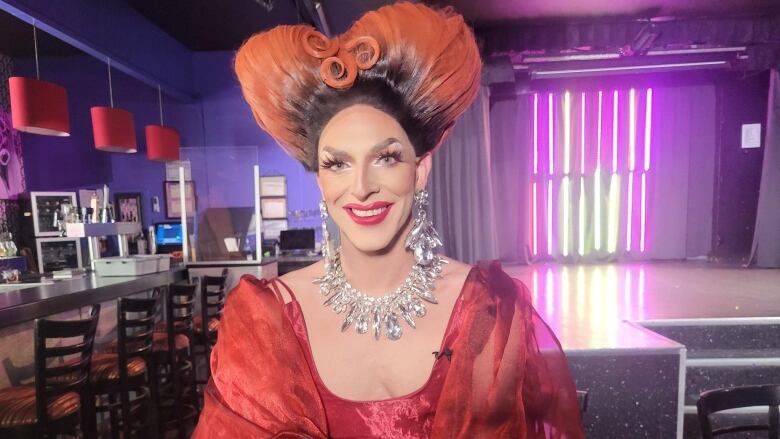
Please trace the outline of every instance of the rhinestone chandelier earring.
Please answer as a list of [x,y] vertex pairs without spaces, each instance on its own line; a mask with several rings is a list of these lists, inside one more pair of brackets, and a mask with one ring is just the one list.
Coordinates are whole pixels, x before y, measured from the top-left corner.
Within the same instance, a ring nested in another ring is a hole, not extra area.
[[415,259],[418,265],[427,266],[433,262],[435,249],[443,245],[431,221],[427,217],[427,213],[425,207],[428,203],[428,191],[424,189],[416,192],[414,196],[416,212],[413,227],[406,239],[405,244],[406,249],[414,252]]
[[327,221],[329,216],[326,203],[322,199],[319,204],[320,215],[321,219],[321,249],[323,257],[325,260],[326,266],[332,261],[333,257],[333,252],[332,252],[330,236],[327,226]]

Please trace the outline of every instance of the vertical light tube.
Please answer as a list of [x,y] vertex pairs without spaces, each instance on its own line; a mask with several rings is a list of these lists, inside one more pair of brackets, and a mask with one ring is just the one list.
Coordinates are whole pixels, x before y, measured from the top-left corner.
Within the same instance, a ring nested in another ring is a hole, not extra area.
[[619,105],[618,101],[619,97],[619,93],[616,89],[613,93],[613,114],[612,137],[612,172],[613,174],[617,173],[617,169],[618,147],[618,126],[619,120],[618,115]]
[[537,223],[538,219],[537,190],[538,162],[538,103],[538,93],[534,93],[533,110],[533,172],[534,176],[533,187],[532,212],[533,217],[532,220],[532,237],[533,254],[535,257],[538,253],[538,232]]
[[537,220],[538,213],[537,210],[537,183],[535,180],[532,184],[532,234],[533,255],[536,256],[538,253]]
[[538,307],[538,297],[539,287],[538,272],[536,268],[534,268],[532,272],[532,302],[535,307]]
[[601,154],[602,128],[603,98],[603,91],[598,91],[598,107],[597,130],[596,153],[596,167],[594,179],[594,250],[600,250],[601,238],[601,178],[600,174]]
[[581,102],[580,125],[581,130],[580,135],[580,171],[581,175],[585,175],[585,95],[584,91],[581,95]]
[[644,171],[648,171],[650,167],[651,147],[652,119],[652,111],[653,91],[650,87],[646,93],[645,127],[644,136]]
[[644,171],[642,175],[641,191],[640,234],[640,251],[644,252],[646,248],[646,194],[647,190],[646,185],[646,175],[650,168],[651,150],[653,91],[650,87],[646,92],[645,126],[644,137],[644,160],[643,167]]
[[619,176],[615,173],[613,173],[610,180],[608,207],[608,244],[607,248],[609,253],[615,253],[617,247],[618,227],[619,201]]
[[636,156],[636,131],[637,125],[636,90],[632,88],[629,94],[629,149],[628,153],[629,157],[629,171],[635,171]]
[[538,95],[537,93],[534,94],[533,109],[533,174],[536,175],[538,174]]
[[564,174],[566,175],[570,174],[571,154],[571,92],[566,91],[564,95]]
[[633,180],[634,174],[633,172],[629,172],[627,200],[626,219],[626,251],[629,252],[631,251],[632,243],[632,221],[633,217],[632,213],[633,207]]
[[553,94],[549,92],[548,97],[548,165],[549,175],[552,176],[554,171],[554,152],[553,148],[554,144],[554,119],[553,98]]
[[640,252],[644,252],[645,248],[646,224],[646,173],[643,172],[641,176],[641,196],[640,219]]
[[585,93],[581,92],[580,128],[580,182],[578,222],[578,252],[580,256],[584,256],[585,250],[585,227],[586,223],[585,218],[585,206],[586,202],[584,181],[585,167]]
[[552,256],[552,179],[549,179],[547,189],[547,254]]
[[563,226],[562,253],[564,257],[568,257],[569,253],[570,229],[571,217],[570,213],[571,201],[570,178],[568,175],[564,175],[562,182],[562,191],[563,199],[561,204],[563,212],[562,219]]
[[584,176],[580,176],[580,181],[579,204],[578,221],[579,225],[578,232],[578,252],[580,256],[584,256],[585,252],[585,224],[586,206],[585,187]]

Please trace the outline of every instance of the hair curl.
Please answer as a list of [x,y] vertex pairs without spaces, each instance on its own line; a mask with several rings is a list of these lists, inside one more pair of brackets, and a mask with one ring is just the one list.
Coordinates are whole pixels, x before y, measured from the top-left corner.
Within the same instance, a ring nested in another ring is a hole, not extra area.
[[237,52],[234,67],[244,95],[260,127],[267,132],[292,156],[298,160],[311,172],[317,169],[317,148],[320,134],[326,123],[341,110],[355,104],[370,105],[396,118],[407,133],[418,156],[436,149],[448,135],[457,119],[474,100],[479,86],[481,60],[473,34],[462,18],[450,8],[434,9],[423,4],[397,3],[366,13],[343,35],[330,39],[306,25],[283,25],[251,36]]

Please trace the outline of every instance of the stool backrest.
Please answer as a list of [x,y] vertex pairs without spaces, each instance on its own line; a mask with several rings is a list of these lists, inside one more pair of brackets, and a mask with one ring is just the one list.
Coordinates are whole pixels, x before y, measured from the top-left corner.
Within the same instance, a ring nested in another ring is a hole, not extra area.
[[[169,284],[166,302],[166,321],[167,329],[169,334],[181,333],[187,335],[192,341],[192,334],[194,330],[193,324],[195,301],[195,297],[197,289],[197,284],[185,283],[181,284]],[[169,343],[170,348],[175,345]]]
[[[99,318],[100,304],[91,306],[87,318],[76,320],[63,321],[44,319],[36,319],[34,324],[36,408],[38,422],[38,426],[49,425],[47,408],[49,399],[56,396],[70,392],[81,392],[88,383],[95,335]],[[75,360],[58,363],[51,360],[58,357],[75,357]],[[48,341],[65,339],[58,345],[52,346]]]
[[[769,385],[744,386],[725,389],[717,389],[703,392],[697,403],[697,410],[703,439],[709,439],[727,433],[751,431],[768,431],[769,439],[780,439],[780,417],[778,411],[780,404],[780,384]],[[731,409],[758,406],[769,406],[769,425],[737,425],[713,430],[709,418],[711,414]]]
[[118,299],[117,320],[117,348],[120,377],[120,382],[125,381],[127,376],[128,359],[139,356],[148,362],[152,352],[154,325],[159,311],[160,295],[158,290],[154,290],[149,298],[122,297]]
[[209,328],[209,322],[213,319],[220,319],[225,300],[225,288],[227,277],[227,269],[225,269],[220,276],[203,276],[201,280],[201,314],[204,335],[209,336],[208,326]]

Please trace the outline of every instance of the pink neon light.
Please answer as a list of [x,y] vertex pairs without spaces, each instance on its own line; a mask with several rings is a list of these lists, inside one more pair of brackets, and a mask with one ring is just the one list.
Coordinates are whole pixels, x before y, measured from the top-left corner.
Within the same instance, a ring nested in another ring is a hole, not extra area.
[[553,134],[554,136],[553,123],[554,116],[553,101],[553,94],[549,92],[548,97],[548,159],[549,175],[553,175],[554,169]]
[[636,91],[632,88],[629,95],[629,166],[629,170],[634,172],[636,160],[635,154],[636,150],[636,130],[637,124]]
[[534,94],[533,113],[533,171],[534,175],[538,174],[538,95],[537,93]]
[[617,172],[618,144],[618,123],[619,121],[618,116],[619,102],[618,104],[619,93],[616,89],[613,93],[613,111],[612,142],[612,170],[613,174]]
[[532,220],[533,228],[532,226],[533,256],[538,254],[537,229],[537,183],[533,181],[532,188],[533,193],[532,196],[532,213],[533,217]]
[[552,256],[552,235],[553,231],[552,226],[552,179],[548,180],[547,195],[547,254]]
[[597,153],[596,157],[597,157],[596,167],[598,168],[600,167],[601,151],[602,129],[602,114],[603,92],[599,90],[598,97],[598,111],[597,134]]
[[652,112],[653,90],[649,88],[646,93],[645,129],[644,150],[644,170],[648,171],[650,167],[650,156],[652,124]]
[[628,190],[627,199],[626,222],[626,251],[629,252],[631,251],[632,239],[632,228],[633,206],[633,181],[634,173],[629,171]]
[[646,225],[646,173],[642,173],[641,184],[641,196],[640,219],[640,251],[643,252],[645,251]]
[[581,175],[585,175],[585,94],[584,91],[581,95],[581,125],[580,123],[581,131],[581,166]]

